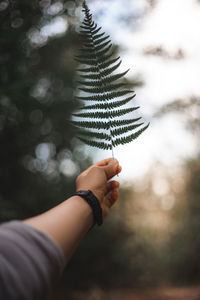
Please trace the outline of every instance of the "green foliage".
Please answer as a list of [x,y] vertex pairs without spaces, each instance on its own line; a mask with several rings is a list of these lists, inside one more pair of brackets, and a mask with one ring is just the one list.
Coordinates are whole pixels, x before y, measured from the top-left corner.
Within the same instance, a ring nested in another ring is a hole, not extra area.
[[[87,94],[94,94],[77,97],[79,101],[91,101],[96,103],[89,105],[86,104],[80,108],[83,112],[73,114],[73,116],[80,119],[73,120],[72,124],[79,128],[85,128],[92,129],[92,131],[78,130],[80,140],[91,146],[103,149],[111,149],[115,146],[128,143],[137,138],[140,134],[146,130],[149,125],[139,128],[144,123],[136,123],[140,118],[130,120],[120,119],[138,109],[140,107],[132,107],[128,106],[124,108],[120,107],[127,105],[135,96],[134,92],[124,88],[125,84],[122,80],[129,70],[119,73],[113,73],[118,69],[121,64],[120,57],[113,58],[113,54],[111,40],[104,33],[100,33],[101,27],[97,26],[92,19],[92,15],[85,1],[83,3],[83,10],[85,17],[80,32],[83,43],[83,48],[79,50],[81,53],[74,58],[82,64],[91,66],[78,69],[79,73],[79,78],[84,79],[77,82],[80,86],[79,90]],[[124,98],[127,94],[132,94],[129,98]],[[91,121],[84,121],[85,118]],[[137,132],[132,132],[137,129]],[[120,98],[119,101],[115,99]],[[112,129],[113,127],[118,129]]]
[[[0,12],[0,136],[0,222],[12,219],[21,219],[36,215],[57,204],[72,194],[75,189],[74,178],[78,172],[87,167],[89,163],[87,158],[81,153],[80,143],[71,143],[76,134],[66,121],[78,104],[73,101],[73,94],[75,71],[75,63],[71,57],[77,46],[77,36],[73,30],[67,30],[64,35],[47,37],[42,35],[42,30],[54,21],[57,16],[47,13],[54,1],[19,0],[21,1],[2,1]],[[76,173],[66,176],[62,170],[65,160],[72,161],[75,167]],[[66,20],[69,18],[68,12],[63,3],[63,10],[56,15]],[[77,151],[82,154],[78,156]]]

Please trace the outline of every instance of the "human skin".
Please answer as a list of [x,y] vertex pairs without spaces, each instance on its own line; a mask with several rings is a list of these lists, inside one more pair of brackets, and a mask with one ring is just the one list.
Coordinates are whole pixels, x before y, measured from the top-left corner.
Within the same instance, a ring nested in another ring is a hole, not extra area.
[[[23,222],[43,232],[51,237],[56,242],[63,252],[67,262],[68,262],[79,243],[92,226],[94,222],[92,209],[91,208],[84,199],[78,196],[72,196],[59,205],[44,213],[35,217],[26,220]],[[105,220],[108,215],[110,209],[118,199],[118,192],[119,184],[116,180],[108,181],[116,175],[121,172],[121,167],[116,159],[108,158],[93,165],[78,176],[76,182],[76,191],[83,190],[91,190],[97,197],[101,206],[103,214],[103,220]]]

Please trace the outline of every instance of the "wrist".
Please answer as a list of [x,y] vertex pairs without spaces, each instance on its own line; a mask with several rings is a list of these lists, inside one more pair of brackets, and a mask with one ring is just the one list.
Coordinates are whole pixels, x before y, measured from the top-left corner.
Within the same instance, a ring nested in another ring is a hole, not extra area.
[[66,200],[66,205],[72,208],[72,217],[74,214],[74,217],[78,222],[82,228],[85,233],[87,233],[89,229],[93,226],[94,222],[94,216],[91,208],[86,201],[82,200],[84,199],[76,195],[73,196]]
[[103,222],[103,214],[99,199],[96,196],[91,190],[80,190],[75,193],[76,196],[80,196],[83,200],[84,201],[91,207],[93,213],[94,221],[94,225],[96,224],[100,226]]
[[[73,201],[74,205],[75,207],[76,205],[77,210],[81,212],[85,217],[88,217],[93,216],[92,211],[92,209],[89,204],[85,201],[84,202],[82,197],[78,195],[75,195],[71,197],[70,200]],[[66,200],[69,201],[69,200],[70,199]]]
[[104,197],[104,193],[100,191],[98,190],[100,189],[96,189],[91,187],[91,188],[87,186],[88,187],[82,186],[81,187],[77,187],[76,190],[76,192],[83,190],[86,191],[90,190],[95,196],[98,200],[101,206],[101,203]]

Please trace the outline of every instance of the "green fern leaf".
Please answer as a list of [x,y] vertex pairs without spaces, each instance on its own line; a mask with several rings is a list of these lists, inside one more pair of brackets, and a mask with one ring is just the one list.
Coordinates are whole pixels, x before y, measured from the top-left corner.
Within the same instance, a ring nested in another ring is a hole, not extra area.
[[97,35],[93,35],[93,39],[96,40],[97,40],[103,36],[104,34],[105,36],[105,32],[104,32],[102,33],[101,33]]
[[110,75],[112,73],[121,65],[122,61],[119,62],[119,63],[110,68],[106,68],[106,69],[101,71],[100,73],[102,77],[104,77]]
[[96,61],[94,58],[93,60],[91,59],[92,60],[88,59],[89,60],[84,59],[80,59],[75,57],[74,60],[83,64],[85,64],[93,66],[98,66],[96,65],[104,62],[105,62],[110,59],[113,55],[113,51],[111,54],[96,58]]
[[119,73],[115,75],[107,77],[106,77],[102,79],[103,83],[110,83],[115,81],[123,77],[128,73],[129,69],[125,71],[126,72]]
[[[133,91],[121,88],[126,84],[121,81],[129,70],[122,72],[116,72],[122,63],[119,57],[115,58],[112,50],[112,45],[108,35],[100,31],[102,28],[97,25],[93,20],[85,0],[83,3],[83,10],[85,17],[81,27],[80,33],[84,48],[80,49],[80,54],[75,57],[78,62],[88,66],[78,69],[81,80],[77,81],[80,86],[79,90],[89,95],[76,97],[79,101],[91,101],[96,103],[89,105],[80,106],[80,112],[73,114],[78,119],[71,121],[73,125],[79,129],[78,134],[81,141],[91,146],[103,149],[113,149],[114,146],[131,142],[144,132],[148,128],[149,124],[143,127],[144,122],[138,123],[141,117],[135,118],[122,118],[140,108],[138,106],[132,107],[122,108],[136,96]],[[91,97],[89,94],[93,94]]]
[[133,91],[127,90],[123,90],[121,91],[108,93],[102,94],[92,96],[88,97],[90,96],[84,97],[75,97],[79,100],[90,101],[105,101],[112,100],[119,97],[132,93],[134,93]]
[[102,129],[108,130],[109,128],[109,124],[105,122],[94,122],[86,121],[88,122],[82,121],[71,121],[71,123],[75,126],[83,128],[87,128]]
[[[80,72],[91,73],[89,72],[93,73],[94,72],[99,73],[99,69],[104,69],[108,67],[114,63],[121,58],[120,57],[110,60],[109,61],[98,65],[98,67],[88,68],[80,69],[76,70]],[[92,75],[80,75],[80,77],[85,78],[89,78],[94,79],[96,78],[88,77]],[[97,75],[99,75],[98,73]]]
[[90,54],[87,54],[76,56],[76,58],[81,59],[95,59],[97,55],[98,56],[100,57],[111,48],[111,45],[108,46],[108,47],[100,52],[95,52],[100,50],[102,49],[108,45],[109,44],[110,44],[110,40],[94,48],[82,49],[79,51],[83,52],[87,52]]
[[[102,46],[102,42],[106,41],[110,36],[106,36],[106,37],[99,39],[94,39],[94,45],[98,45],[101,44]],[[104,34],[105,34],[105,33],[104,32]],[[110,42],[110,41],[109,40],[109,42]]]
[[85,106],[78,108],[81,110],[85,110],[85,109],[89,110],[100,109],[110,109],[108,110],[123,106],[124,105],[130,102],[136,95],[131,96],[133,97],[129,97],[125,99],[120,101],[110,102],[109,103],[105,102],[106,103],[100,103],[92,105]]
[[102,28],[101,27],[96,30],[92,31],[93,35],[96,35]]
[[126,137],[122,137],[117,139],[113,141],[113,145],[116,146],[122,144],[122,145],[128,143],[129,143],[141,135],[149,126],[149,123],[148,125],[144,127],[140,130]]
[[138,109],[140,107],[134,107],[130,108],[114,111],[109,110],[104,112],[99,111],[90,113],[91,112],[85,113],[72,114],[75,115],[73,116],[84,118],[94,118],[98,119],[109,118],[111,119],[115,117],[119,117],[123,115],[125,115]]
[[[80,52],[85,53],[92,53],[96,51],[98,51],[102,49],[108,45],[111,41],[112,40],[107,41],[104,43],[100,44],[100,40],[97,41],[93,43],[95,43],[96,46],[98,41],[99,42],[98,44],[100,45],[95,48],[94,50],[93,45],[94,44],[88,43],[84,43],[85,48],[79,50]],[[106,40],[109,36],[106,37],[101,40]]]
[[103,84],[105,84],[113,82],[123,77],[127,74],[129,70],[126,71],[122,73],[117,74],[113,76],[105,77],[101,80],[103,81],[97,80],[98,81],[93,81],[92,79],[100,79],[101,77],[101,75],[100,74],[94,75],[90,78],[92,81],[78,81],[77,83],[81,84],[79,85],[92,86],[101,86],[103,82]]
[[110,141],[111,138],[110,135],[105,133],[99,132],[83,131],[79,131],[78,134],[83,136],[87,136],[87,137],[99,139],[104,140]]
[[104,85],[100,86],[102,87],[90,88],[79,88],[80,90],[88,93],[92,93],[95,94],[107,92],[118,89],[125,85],[124,83],[118,83],[120,84]]
[[131,131],[139,127],[145,123],[140,123],[138,124],[132,125],[125,127],[120,128],[112,130],[111,129],[111,133],[113,137],[118,136]]
[[140,120],[142,118],[140,117],[135,119],[119,120],[112,120],[109,124],[111,128],[113,127],[117,127],[127,125],[132,124]]
[[81,141],[93,147],[95,147],[106,150],[110,150],[112,149],[112,145],[107,143],[94,141],[90,140],[87,140],[83,138],[79,137],[78,137]]
[[97,57],[97,59],[96,63],[100,64],[103,63],[108,62],[106,61],[113,57],[114,53],[114,51],[109,54],[101,57]]

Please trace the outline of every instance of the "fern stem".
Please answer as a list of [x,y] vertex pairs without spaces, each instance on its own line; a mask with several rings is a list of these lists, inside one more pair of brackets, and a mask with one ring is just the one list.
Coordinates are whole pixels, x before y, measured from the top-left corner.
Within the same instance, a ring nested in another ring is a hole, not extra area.
[[[101,72],[99,65],[98,59],[96,53],[96,49],[94,40],[92,31],[90,31],[90,35],[92,40],[92,42],[94,49],[94,53],[96,57],[98,73],[100,74],[101,85],[105,87],[105,85],[102,77]],[[113,144],[111,128],[111,120],[109,116],[109,123],[108,121],[109,126],[110,136],[111,149],[112,153],[112,158],[114,158],[114,153]],[[86,12],[87,21],[91,24],[92,20],[89,19],[89,14],[90,13]],[[85,1],[84,0],[84,5],[88,10],[88,8]],[[107,111],[109,114],[109,110],[107,106]]]
[[112,157],[114,160],[114,150],[112,145]]
[[[114,160],[114,154],[113,143],[111,129],[111,125],[110,127],[111,121],[109,116],[109,124],[110,136],[111,144],[112,156]],[[107,108],[107,110],[108,110],[108,109]]]

